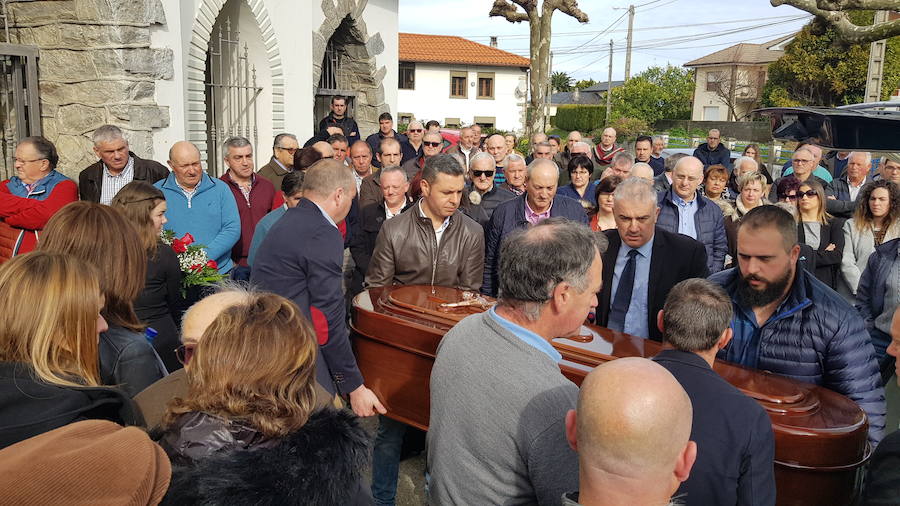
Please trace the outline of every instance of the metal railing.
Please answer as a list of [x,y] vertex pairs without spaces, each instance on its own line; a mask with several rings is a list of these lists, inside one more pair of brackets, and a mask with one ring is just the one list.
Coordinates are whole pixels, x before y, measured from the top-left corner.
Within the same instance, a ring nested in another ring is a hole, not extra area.
[[34,135],[41,135],[38,77],[38,63],[39,51],[37,47],[16,44],[0,43],[0,125],[2,125],[2,139],[0,139],[0,150],[2,154],[0,161],[0,179],[4,180],[15,175],[14,162],[15,145],[20,139]]

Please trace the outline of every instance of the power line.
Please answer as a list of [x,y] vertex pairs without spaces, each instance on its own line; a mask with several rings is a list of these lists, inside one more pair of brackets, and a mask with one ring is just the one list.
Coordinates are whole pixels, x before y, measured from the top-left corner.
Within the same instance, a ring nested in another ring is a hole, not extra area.
[[[629,13],[625,12],[617,19],[596,35],[586,42],[578,46],[572,50],[568,52],[560,54],[571,54],[575,51],[583,47],[592,42],[605,33],[621,22],[627,14]],[[570,61],[576,60],[579,56],[575,56],[575,58],[571,58],[558,63],[559,64],[566,63]]]

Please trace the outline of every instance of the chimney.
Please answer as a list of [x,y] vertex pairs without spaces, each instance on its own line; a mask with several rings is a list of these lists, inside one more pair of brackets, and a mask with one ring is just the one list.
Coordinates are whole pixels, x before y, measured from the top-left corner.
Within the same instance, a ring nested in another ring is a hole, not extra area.
[[497,36],[490,36],[490,47],[496,48],[497,46],[498,48],[498,43]]
[[580,102],[580,90],[579,88],[575,88],[572,96],[573,102],[578,103]]

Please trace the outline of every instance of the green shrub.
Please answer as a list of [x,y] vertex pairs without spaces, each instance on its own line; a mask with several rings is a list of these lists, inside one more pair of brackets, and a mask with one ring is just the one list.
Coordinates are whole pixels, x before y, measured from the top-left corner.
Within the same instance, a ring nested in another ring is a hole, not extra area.
[[558,107],[553,122],[553,126],[563,130],[571,131],[576,130],[584,132],[589,132],[602,126],[605,120],[606,114],[605,106],[593,105],[563,105]]
[[[647,122],[641,119],[621,117],[614,120],[609,126],[616,130],[619,144],[627,140],[630,141],[635,140],[637,136],[645,134],[650,135],[651,129]],[[598,129],[594,134],[594,138],[599,139],[603,129]]]

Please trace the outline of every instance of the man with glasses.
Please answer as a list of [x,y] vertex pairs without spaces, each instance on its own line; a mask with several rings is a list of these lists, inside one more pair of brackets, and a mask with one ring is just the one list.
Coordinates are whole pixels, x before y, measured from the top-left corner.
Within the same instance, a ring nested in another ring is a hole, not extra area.
[[885,153],[881,160],[879,171],[880,178],[892,181],[896,184],[900,184],[900,153]]
[[[379,115],[379,131],[367,137],[365,142],[371,147],[371,153],[378,153],[382,141],[387,138],[392,138],[401,141],[406,141],[406,136],[398,133],[393,128],[393,120],[392,115],[388,112],[384,112]],[[371,164],[376,168],[382,168],[381,164],[377,159],[373,159]]]
[[[824,165],[823,160],[823,153],[822,148],[812,143],[805,142],[798,145],[797,150],[806,149],[810,153],[813,158],[812,163],[813,169],[812,174],[825,182],[830,183],[834,180],[830,171]],[[793,158],[785,163],[783,167],[782,176],[790,175],[794,172],[793,165]]]
[[787,174],[776,180],[771,189],[769,198],[770,202],[776,202],[780,200],[777,191],[778,182],[785,177],[794,176],[801,184],[811,178],[817,181],[823,186],[826,196],[830,197],[834,194],[831,184],[823,179],[813,174],[818,159],[814,150],[808,146],[804,146],[794,152],[791,160],[793,169],[790,174]]
[[719,164],[729,168],[731,167],[730,150],[721,143],[721,135],[719,130],[715,129],[711,129],[708,133],[707,142],[699,145],[693,152],[693,156],[701,160],[704,170],[711,165]]
[[[503,202],[515,198],[516,194],[507,189],[494,184],[494,177],[495,169],[492,156],[487,153],[482,152],[475,155],[470,163],[469,172],[471,183],[468,194],[468,203],[463,210],[483,227],[487,225],[496,207]],[[521,166],[523,177],[525,172],[524,161]]]
[[408,124],[405,142],[401,140],[402,158],[402,164],[411,160],[419,158],[423,152],[422,144],[425,131],[422,121],[414,120]]
[[282,133],[275,136],[273,147],[273,154],[268,163],[259,169],[258,175],[270,181],[275,188],[281,188],[282,181],[285,175],[294,171],[294,154],[299,149],[299,144],[295,135],[288,133]]
[[[443,148],[443,139],[440,133],[436,132],[428,132],[423,135],[421,155],[413,159],[405,161],[402,166],[406,173],[409,180],[412,181],[419,172],[423,170],[425,164],[428,159],[440,153]],[[411,189],[412,195],[414,199],[418,197],[418,189],[415,183]]]

